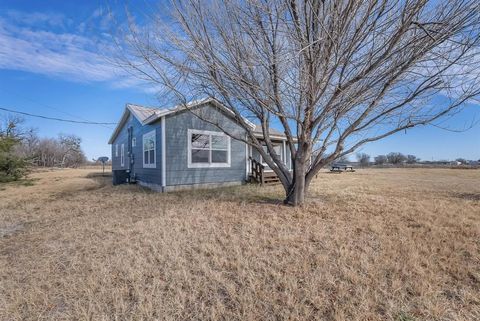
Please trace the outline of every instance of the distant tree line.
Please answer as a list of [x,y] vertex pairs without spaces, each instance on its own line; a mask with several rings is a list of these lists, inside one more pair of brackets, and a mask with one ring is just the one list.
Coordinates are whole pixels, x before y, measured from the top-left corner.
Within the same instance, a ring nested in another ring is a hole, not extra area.
[[[378,165],[390,164],[397,165],[405,163],[409,164],[413,164],[417,163],[421,160],[414,155],[408,154],[410,155],[405,155],[401,153],[397,152],[392,152],[386,155],[378,155],[373,158],[373,164]],[[370,155],[366,153],[356,153],[356,159],[360,166],[364,167],[368,166],[372,164]],[[338,159],[334,162],[341,163],[345,163],[349,161],[347,156]]]
[[[463,165],[476,167],[480,166],[480,159],[476,160],[469,160],[465,158],[457,158],[453,161],[445,160],[433,160],[429,161],[425,160],[423,161],[415,155],[409,154],[406,155],[399,152],[393,152],[383,155],[378,155],[372,158],[368,153],[356,153],[356,161],[360,167],[367,167],[372,165],[376,165],[380,166],[385,165],[393,165],[397,166],[401,164],[418,164],[434,166],[443,166],[448,165],[452,166]],[[331,164],[342,164],[351,163],[351,161],[347,154],[334,160]]]
[[404,163],[411,164],[419,163],[420,159],[414,155],[408,154],[410,155],[405,155],[401,153],[397,152],[392,152],[386,155],[379,155],[374,158],[374,162],[376,165],[380,165],[387,164],[387,163],[396,165]]
[[34,129],[23,127],[23,118],[7,116],[3,118],[0,124],[0,182],[4,182],[17,180],[24,175],[28,166],[55,167],[76,167],[86,162],[86,158],[84,153],[81,148],[81,138],[75,135],[60,134],[57,138],[40,138]]
[[[422,162],[417,156],[410,154],[405,155],[399,152],[392,152],[385,155],[378,155],[373,158],[373,163],[371,160],[371,155],[364,153],[356,153],[356,159],[359,165],[363,167],[374,165],[384,165],[389,164],[393,165],[408,164],[414,164]],[[480,160],[468,160],[464,158],[458,158],[453,162],[447,160],[433,161],[426,161],[421,163],[428,164],[450,164],[454,163],[457,165],[476,165],[480,164]],[[345,156],[338,159],[334,162],[341,163],[345,163],[349,162],[349,158]]]

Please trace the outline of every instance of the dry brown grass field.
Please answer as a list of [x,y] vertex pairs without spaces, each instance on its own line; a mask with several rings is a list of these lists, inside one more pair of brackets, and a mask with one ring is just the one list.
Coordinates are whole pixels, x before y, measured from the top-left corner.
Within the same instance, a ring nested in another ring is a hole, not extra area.
[[103,178],[89,169],[47,171],[34,173],[28,183],[0,185],[0,320],[399,320],[480,320],[480,170],[424,169],[394,169],[360,170],[354,173],[320,174],[312,187],[308,204],[302,208],[287,207],[276,201],[282,197],[281,187],[240,186],[229,189],[162,194],[150,192],[137,186],[111,186],[109,177]]

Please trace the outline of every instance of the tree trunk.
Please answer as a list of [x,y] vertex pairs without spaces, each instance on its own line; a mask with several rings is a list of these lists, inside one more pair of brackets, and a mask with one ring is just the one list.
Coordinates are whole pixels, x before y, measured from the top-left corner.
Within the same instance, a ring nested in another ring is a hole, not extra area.
[[294,173],[294,178],[293,182],[289,188],[286,192],[286,198],[283,203],[295,206],[300,206],[304,204],[306,191],[307,191],[306,181],[305,179],[307,166],[305,160],[295,160]]

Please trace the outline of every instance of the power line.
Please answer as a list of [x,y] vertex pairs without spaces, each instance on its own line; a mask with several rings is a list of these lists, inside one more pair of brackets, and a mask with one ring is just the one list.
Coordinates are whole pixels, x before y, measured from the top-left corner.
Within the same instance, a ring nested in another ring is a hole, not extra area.
[[[91,120],[75,115],[69,113],[62,110],[46,104],[42,102],[36,101],[30,98],[24,96],[12,91],[8,90],[4,88],[0,88],[0,91],[16,96],[21,99],[32,102],[34,103],[56,111],[74,118],[87,122],[92,122]],[[104,125],[99,125],[107,128],[112,129],[112,127]]]
[[49,117],[41,115],[33,114],[25,112],[18,111],[2,107],[0,107],[0,110],[3,110],[9,112],[23,115],[33,117],[64,122],[93,125],[116,125],[117,123],[98,122],[84,121],[73,120],[69,119],[65,119],[53,117]]

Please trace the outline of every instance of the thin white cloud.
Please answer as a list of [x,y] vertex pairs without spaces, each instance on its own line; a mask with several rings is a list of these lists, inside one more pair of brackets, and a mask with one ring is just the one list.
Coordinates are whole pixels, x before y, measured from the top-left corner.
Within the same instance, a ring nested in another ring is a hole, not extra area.
[[67,19],[63,14],[57,13],[28,12],[24,12],[16,10],[7,10],[6,15],[9,20],[15,23],[24,25],[33,26],[45,25],[55,27],[64,27],[74,22],[70,19]]
[[[92,82],[104,82],[109,84],[114,88],[137,88],[143,91],[151,91],[142,81],[127,74],[109,62],[104,53],[99,53],[97,48],[105,48],[109,45],[91,37],[87,37],[79,33],[59,32],[54,31],[53,25],[60,26],[64,25],[65,21],[62,16],[53,15],[48,25],[41,25],[48,21],[47,14],[36,13],[32,14],[27,14],[16,11],[7,13],[7,19],[0,18],[0,69],[20,70],[63,79],[70,81],[87,83]],[[24,21],[28,21],[29,25],[25,25]],[[39,29],[39,25],[43,26],[45,28]],[[99,15],[95,11],[93,15]],[[35,28],[30,28],[35,24],[36,20]]]

